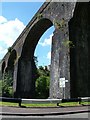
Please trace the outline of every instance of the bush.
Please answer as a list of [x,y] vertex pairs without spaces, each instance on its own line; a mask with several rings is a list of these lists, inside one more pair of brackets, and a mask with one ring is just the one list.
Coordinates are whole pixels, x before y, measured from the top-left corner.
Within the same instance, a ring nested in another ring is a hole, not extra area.
[[49,94],[49,77],[43,76],[42,76],[38,78],[36,82],[36,97],[39,98],[48,98]]
[[2,97],[13,97],[13,91],[12,82],[13,84],[12,76],[11,78],[9,74],[5,74],[3,79],[1,80],[1,84],[0,85],[2,93],[1,91],[0,94]]
[[50,71],[45,67],[40,66],[38,69],[38,72],[39,76],[36,80],[36,91],[35,89],[36,93],[36,98],[48,98],[49,96],[49,91],[50,77]]

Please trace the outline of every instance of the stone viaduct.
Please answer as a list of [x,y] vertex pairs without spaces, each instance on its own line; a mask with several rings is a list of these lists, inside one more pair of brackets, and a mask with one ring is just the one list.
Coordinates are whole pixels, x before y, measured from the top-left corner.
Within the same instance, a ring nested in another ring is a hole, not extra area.
[[[11,48],[2,60],[1,63],[1,68],[2,76],[6,71],[11,72],[11,73],[13,77],[13,83],[14,97],[29,98],[34,98],[35,84],[35,80],[36,76],[35,71],[36,67],[34,61],[34,52],[40,38],[46,30],[52,26],[56,27],[55,28],[52,39],[51,60],[51,69],[50,73],[51,77],[50,84],[50,98],[73,98],[77,97],[90,96],[89,92],[90,80],[90,51],[89,53],[90,47],[90,2],[85,3],[73,2],[52,2],[52,0],[49,2],[45,2],[38,11],[20,35],[12,46]],[[64,91],[63,90],[63,89],[60,85],[60,80],[63,80],[61,79],[66,79]],[[64,92],[64,96],[63,97],[63,92]]]

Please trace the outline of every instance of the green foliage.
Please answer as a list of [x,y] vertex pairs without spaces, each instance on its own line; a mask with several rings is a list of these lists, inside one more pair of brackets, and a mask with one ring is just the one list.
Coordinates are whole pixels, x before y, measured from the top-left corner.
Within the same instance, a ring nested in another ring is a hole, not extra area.
[[42,13],[38,13],[37,16],[38,19],[41,19],[43,17]]
[[33,58],[36,66],[38,65],[38,61],[37,56],[33,56],[35,57]]
[[64,17],[62,20],[58,21],[59,20],[54,20],[54,25],[57,26],[55,27],[60,29],[63,28],[65,24]]
[[2,80],[0,80],[0,96],[2,96]]
[[41,77],[42,75],[45,76],[50,76],[50,72],[47,68],[47,66],[44,67],[40,66],[39,67],[38,71]]
[[10,46],[8,49],[8,53],[9,51],[11,54],[12,48]]
[[12,86],[13,82],[12,77],[11,78],[10,74],[6,73],[1,81],[2,83],[0,85],[1,85],[2,93],[0,93],[1,96],[6,97],[12,97],[13,95],[13,90]]
[[45,67],[44,69],[41,65],[38,69],[39,76],[37,80],[36,81],[36,98],[48,98],[49,94],[49,90],[50,78],[50,71]]
[[73,42],[69,40],[64,40],[63,43],[64,46],[69,48],[73,48],[74,46]]
[[37,80],[36,82],[36,86],[37,98],[47,98],[49,94],[49,77],[44,76],[40,76]]

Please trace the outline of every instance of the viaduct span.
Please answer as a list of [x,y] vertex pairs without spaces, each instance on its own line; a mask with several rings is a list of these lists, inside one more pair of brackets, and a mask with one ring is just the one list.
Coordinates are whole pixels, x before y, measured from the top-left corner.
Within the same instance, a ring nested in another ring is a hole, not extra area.
[[[36,76],[35,72],[36,68],[34,61],[34,52],[40,38],[44,33],[44,32],[52,26],[56,27],[55,28],[55,32],[54,30],[52,39],[51,60],[51,69],[50,74],[51,78],[50,83],[50,98],[63,98],[90,96],[89,91],[90,81],[90,46],[90,2],[85,3],[73,2],[52,2],[52,0],[49,2],[45,2],[41,7],[39,10],[28,24],[12,46],[11,48],[2,60],[1,63],[1,69],[2,75],[6,72],[10,72],[12,75],[13,79],[13,83],[14,97],[29,98],[34,98],[35,84],[35,80]],[[64,97],[63,94],[63,89],[60,85],[60,80],[62,80],[62,78],[66,80],[65,84]]]

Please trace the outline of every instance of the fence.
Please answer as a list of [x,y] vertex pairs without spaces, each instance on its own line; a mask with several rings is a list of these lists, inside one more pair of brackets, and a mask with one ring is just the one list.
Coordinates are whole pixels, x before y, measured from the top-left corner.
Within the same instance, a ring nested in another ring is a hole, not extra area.
[[23,104],[29,104],[33,103],[34,104],[39,103],[37,104],[44,103],[56,103],[58,107],[60,103],[71,102],[79,102],[80,105],[82,101],[83,102],[90,102],[90,97],[78,98],[64,99],[26,99],[16,98],[12,98],[0,97],[0,101],[4,102],[8,102],[17,103],[19,104],[19,107],[21,107],[21,104],[25,103]]

